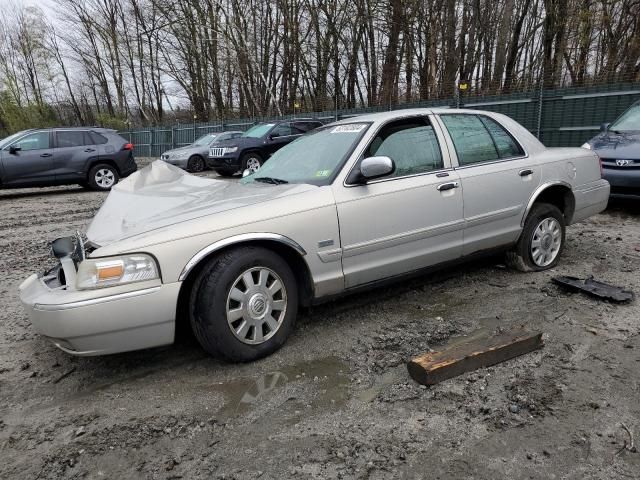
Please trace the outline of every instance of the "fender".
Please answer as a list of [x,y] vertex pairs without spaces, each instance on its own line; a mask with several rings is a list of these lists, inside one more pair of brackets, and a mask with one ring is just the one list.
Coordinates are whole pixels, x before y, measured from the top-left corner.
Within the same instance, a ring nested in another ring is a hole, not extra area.
[[202,249],[193,256],[181,271],[178,280],[184,281],[193,268],[204,258],[210,254],[216,251],[232,245],[252,241],[256,241],[265,240],[278,242],[292,248],[302,256],[306,256],[307,252],[295,241],[283,235],[272,233],[246,233],[229,237],[216,242]]
[[527,217],[533,205],[542,192],[549,188],[553,186],[564,186],[568,188],[573,194],[572,186],[568,183],[564,181],[559,180],[557,181],[552,181],[544,183],[537,187],[537,188],[531,196],[526,208],[523,216],[520,223],[523,228]]

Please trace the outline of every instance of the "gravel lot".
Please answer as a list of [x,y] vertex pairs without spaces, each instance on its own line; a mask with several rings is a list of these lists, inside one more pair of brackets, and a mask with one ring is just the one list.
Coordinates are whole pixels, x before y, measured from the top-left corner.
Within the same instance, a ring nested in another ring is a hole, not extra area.
[[[297,329],[281,352],[253,364],[229,365],[208,357],[191,339],[165,348],[99,358],[75,358],[58,351],[34,333],[19,303],[17,287],[25,277],[50,265],[46,242],[85,227],[106,196],[70,187],[0,191],[0,302],[0,479],[54,478],[443,478],[508,479],[543,478],[586,479],[640,478],[640,455],[623,448],[630,438],[621,424],[628,426],[640,444],[640,308],[637,303],[619,306],[563,292],[549,282],[554,274],[589,276],[640,291],[640,203],[619,202],[602,214],[568,230],[566,251],[556,271],[524,275],[504,268],[499,258],[473,263],[457,269],[351,297],[301,312]],[[405,361],[456,336],[524,324],[545,332],[546,346],[541,350],[491,368],[464,375],[427,389],[416,384],[407,375]]]

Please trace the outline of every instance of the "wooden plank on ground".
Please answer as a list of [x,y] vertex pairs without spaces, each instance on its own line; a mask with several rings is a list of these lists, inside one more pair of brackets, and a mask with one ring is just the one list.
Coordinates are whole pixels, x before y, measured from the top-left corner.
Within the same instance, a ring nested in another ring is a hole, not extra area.
[[541,332],[534,333],[526,331],[523,327],[494,335],[477,338],[473,338],[466,342],[457,340],[453,345],[446,346],[441,350],[427,353],[412,359],[408,364],[408,371],[412,378],[419,383],[426,385],[433,385],[450,378],[480,368],[490,366],[541,348],[543,344]]

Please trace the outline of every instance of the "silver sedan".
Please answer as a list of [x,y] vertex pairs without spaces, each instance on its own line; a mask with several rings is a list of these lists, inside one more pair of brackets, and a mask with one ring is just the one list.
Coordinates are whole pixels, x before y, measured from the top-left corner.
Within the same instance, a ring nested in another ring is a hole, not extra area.
[[209,153],[209,148],[221,141],[236,138],[242,135],[242,131],[228,131],[226,132],[219,132],[209,133],[200,137],[189,145],[166,151],[161,155],[160,159],[166,162],[194,173],[203,171],[206,167],[206,160]]
[[155,162],[114,187],[85,234],[57,240],[52,247],[58,263],[48,272],[31,276],[20,285],[20,296],[35,328],[66,352],[77,355],[107,354],[173,343],[177,322],[187,322],[206,351],[231,361],[249,361],[270,354],[282,346],[293,329],[299,306],[328,300],[339,295],[498,250],[504,251],[509,265],[521,271],[538,271],[555,267],[563,252],[566,227],[605,209],[610,185],[601,178],[599,159],[592,151],[579,148],[546,148],[520,124],[501,114],[473,110],[417,109],[367,115],[324,126],[277,151],[261,169],[236,183],[195,177],[163,162]]

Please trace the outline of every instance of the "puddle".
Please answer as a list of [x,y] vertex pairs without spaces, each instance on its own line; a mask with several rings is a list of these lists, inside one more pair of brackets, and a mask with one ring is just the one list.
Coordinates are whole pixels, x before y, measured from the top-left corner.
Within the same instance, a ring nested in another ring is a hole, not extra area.
[[336,357],[327,358],[299,363],[270,372],[255,378],[246,378],[231,382],[213,384],[212,389],[223,394],[225,400],[224,405],[218,414],[223,417],[233,417],[250,413],[275,403],[296,402],[296,409],[302,404],[307,409],[318,410],[342,407],[349,398],[349,376],[350,368],[346,363]]

